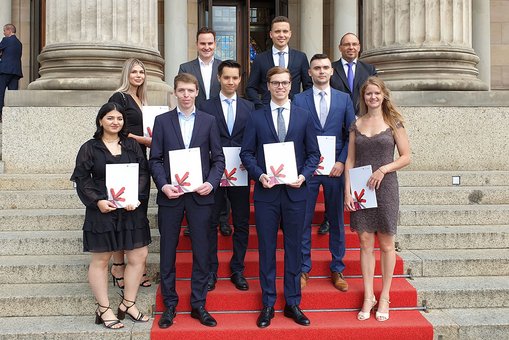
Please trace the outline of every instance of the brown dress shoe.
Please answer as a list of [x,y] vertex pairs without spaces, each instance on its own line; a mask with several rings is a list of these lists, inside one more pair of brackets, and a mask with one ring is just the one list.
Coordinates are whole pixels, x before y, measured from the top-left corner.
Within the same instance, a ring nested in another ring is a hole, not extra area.
[[300,281],[301,287],[301,289],[305,288],[307,285],[307,283],[309,279],[309,273],[302,272],[301,275]]
[[333,284],[335,288],[343,292],[346,292],[348,289],[348,284],[344,278],[342,273],[334,272],[332,272],[331,279]]

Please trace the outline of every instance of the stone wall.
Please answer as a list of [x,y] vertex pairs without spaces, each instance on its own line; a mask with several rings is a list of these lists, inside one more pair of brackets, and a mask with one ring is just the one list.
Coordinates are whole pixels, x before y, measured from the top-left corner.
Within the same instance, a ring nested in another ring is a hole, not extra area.
[[492,89],[509,89],[509,0],[491,0],[491,65],[492,63],[491,71]]

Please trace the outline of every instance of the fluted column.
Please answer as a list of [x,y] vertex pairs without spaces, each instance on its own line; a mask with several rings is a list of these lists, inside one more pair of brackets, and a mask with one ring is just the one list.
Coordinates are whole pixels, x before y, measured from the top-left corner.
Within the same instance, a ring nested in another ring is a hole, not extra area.
[[188,61],[188,21],[187,0],[164,0],[164,36],[165,62],[165,79],[168,84],[173,86],[173,81],[178,72],[179,65],[187,61]]
[[0,11],[0,27],[2,27],[2,29],[5,24],[13,23],[11,22],[12,8],[12,0],[3,0],[1,6],[3,7]]
[[334,53],[331,57],[331,60],[337,60],[341,57],[341,53],[339,49],[340,40],[343,35],[349,32],[353,33],[358,34],[358,0],[334,0],[334,29],[333,33],[334,49]]
[[119,86],[119,77],[124,60],[131,57],[142,59],[147,69],[147,79],[150,90],[167,90],[168,86],[162,81],[164,61],[161,57],[157,47],[157,0],[46,0],[46,45],[39,56],[40,68],[39,72],[41,77],[29,85],[29,89],[58,90],[110,90]]
[[301,38],[300,43],[300,49],[306,54],[309,59],[316,53],[323,53],[323,0],[307,0],[301,2],[301,23],[300,34]]
[[488,86],[478,79],[478,71],[475,67],[480,60],[472,48],[472,0],[365,0],[363,10],[364,31],[363,48],[363,60],[376,66],[383,78],[392,90],[485,90]]

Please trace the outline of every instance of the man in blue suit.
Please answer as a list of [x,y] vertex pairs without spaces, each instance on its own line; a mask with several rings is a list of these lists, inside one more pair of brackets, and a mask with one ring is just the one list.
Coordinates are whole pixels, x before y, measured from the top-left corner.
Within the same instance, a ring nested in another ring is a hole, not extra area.
[[[173,323],[178,297],[175,287],[176,273],[175,269],[176,249],[178,244],[181,222],[185,212],[191,233],[193,260],[191,283],[191,316],[207,326],[216,326],[216,321],[205,309],[208,276],[208,239],[209,221],[214,201],[214,190],[218,185],[225,166],[217,124],[214,117],[195,109],[195,99],[198,94],[198,82],[193,75],[183,73],[176,76],[174,80],[174,86],[178,107],[155,118],[149,163],[153,179],[157,187],[158,223],[161,239],[160,259],[161,289],[166,309],[158,323],[161,328],[170,327]],[[184,194],[171,184],[172,175],[170,169],[169,151],[190,148],[200,148],[203,183],[193,192]]]
[[314,87],[295,96],[294,104],[311,112],[312,120],[318,136],[335,136],[335,163],[329,175],[315,175],[307,181],[308,194],[302,243],[302,263],[301,288],[306,287],[311,267],[311,224],[320,185],[322,185],[324,193],[326,213],[330,224],[329,248],[332,256],[332,260],[330,266],[332,283],[336,289],[344,292],[348,291],[348,285],[344,278],[342,273],[345,266],[343,260],[345,253],[345,245],[343,215],[343,205],[344,185],[343,172],[348,150],[348,138],[344,134],[355,119],[353,104],[348,94],[332,89],[329,84],[333,71],[330,59],[324,54],[316,54],[311,58],[309,73],[314,83]]
[[267,71],[275,66],[279,66],[289,69],[292,78],[291,89],[289,93],[289,98],[292,99],[294,95],[301,92],[301,86],[305,90],[312,86],[312,82],[308,74],[309,63],[307,57],[303,52],[290,48],[288,44],[291,37],[291,33],[290,24],[288,18],[283,16],[278,16],[273,19],[271,25],[270,36],[273,42],[272,48],[257,55],[252,65],[246,89],[246,98],[253,102],[257,110],[261,108],[265,105],[269,104],[271,97],[267,84]]
[[[210,225],[209,246],[210,273],[208,289],[213,290],[216,284],[218,267],[217,244],[218,239],[217,228],[219,216],[225,205],[223,198],[226,194],[231,203],[232,216],[234,228],[233,238],[233,254],[229,264],[232,274],[230,278],[235,287],[240,290],[249,290],[249,285],[244,276],[244,260],[248,244],[249,232],[249,217],[250,211],[249,196],[250,186],[225,186],[216,188],[214,206]],[[221,87],[219,96],[201,103],[199,108],[215,117],[220,133],[222,147],[241,147],[246,124],[254,107],[252,103],[238,96],[236,92],[241,81],[241,65],[233,60],[222,61],[218,68],[218,77]]]
[[11,24],[8,24],[3,27],[4,38],[0,41],[0,123],[2,119],[2,112],[4,104],[4,98],[6,89],[13,90],[18,90],[19,79],[23,77],[21,65],[22,45],[15,34],[16,30],[15,26]]
[[[246,126],[240,157],[251,178],[255,180],[254,199],[256,225],[259,242],[259,261],[263,308],[257,320],[257,326],[261,328],[269,326],[274,314],[274,306],[276,299],[276,249],[278,229],[281,222],[284,238],[284,294],[286,302],[283,315],[292,319],[298,324],[307,326],[311,323],[299,307],[301,296],[300,278],[301,264],[302,223],[305,214],[306,198],[308,193],[306,184],[318,166],[320,155],[315,129],[309,112],[290,103],[289,98],[291,76],[288,68],[274,67],[268,71],[267,78],[272,101],[262,109],[253,112]],[[298,180],[288,185],[273,185],[268,175],[265,161],[264,144],[290,141],[294,143]]]

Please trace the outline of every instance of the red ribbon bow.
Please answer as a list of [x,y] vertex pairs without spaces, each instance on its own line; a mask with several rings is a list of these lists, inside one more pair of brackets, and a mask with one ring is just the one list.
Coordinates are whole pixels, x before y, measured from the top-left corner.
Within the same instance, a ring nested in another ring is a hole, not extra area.
[[225,178],[223,179],[221,179],[220,184],[222,186],[233,186],[233,183],[231,182],[237,181],[237,178],[233,176],[236,173],[237,169],[238,168],[233,168],[231,172],[228,172],[228,171],[225,167],[224,172]]
[[270,177],[270,183],[275,184],[282,183],[277,179],[280,178],[284,178],[287,176],[281,172],[284,170],[284,164],[281,164],[277,169],[277,171],[271,164],[270,168],[273,175],[273,176]]
[[354,190],[354,195],[356,199],[357,202],[361,203],[365,203],[366,201],[367,200],[363,198],[365,191],[365,189],[362,189],[359,195],[356,190],[355,192]]

